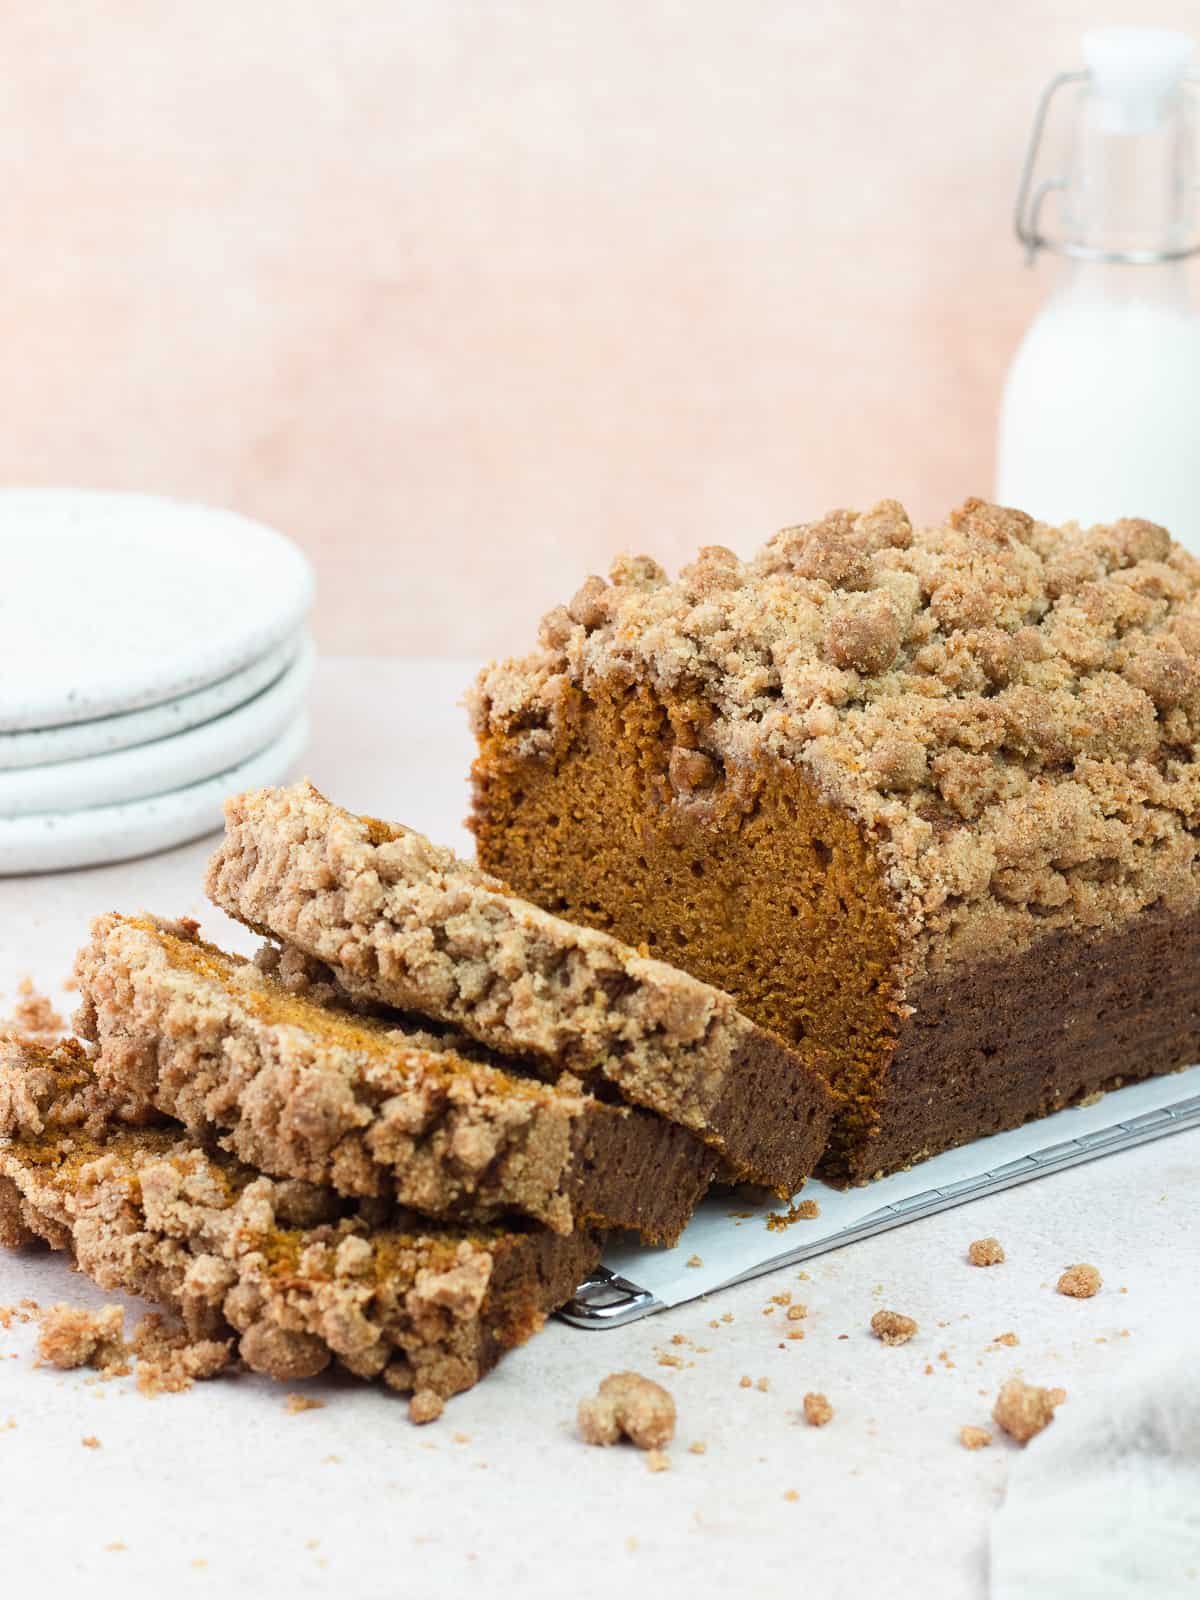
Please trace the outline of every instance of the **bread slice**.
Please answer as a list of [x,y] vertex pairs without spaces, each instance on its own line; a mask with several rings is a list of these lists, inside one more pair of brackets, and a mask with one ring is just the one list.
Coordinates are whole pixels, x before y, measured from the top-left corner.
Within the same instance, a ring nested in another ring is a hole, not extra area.
[[565,1301],[600,1257],[599,1237],[586,1231],[563,1237],[541,1229],[455,1228],[420,1225],[401,1217],[372,1225],[372,1201],[355,1208],[324,1187],[263,1177],[229,1155],[204,1150],[176,1126],[130,1127],[105,1108],[83,1049],[71,1040],[50,1052],[25,1042],[0,1041],[0,1242],[13,1247],[39,1240],[70,1251],[77,1265],[102,1287],[146,1296],[176,1312],[196,1340],[236,1339],[240,1357],[252,1370],[289,1381],[314,1375],[333,1363],[411,1394],[413,1420],[432,1420],[448,1397],[474,1385],[504,1353],[539,1330],[548,1312]]
[[99,917],[75,965],[82,1001],[75,1025],[100,1047],[96,1071],[110,1095],[178,1118],[195,1137],[217,1135],[224,1149],[271,1175],[325,1184],[351,1197],[382,1196],[434,1217],[485,1221],[520,1213],[565,1234],[583,1225],[637,1229],[648,1241],[674,1243],[708,1185],[719,1157],[683,1129],[646,1112],[599,1100],[570,1075],[550,1084],[461,1040],[439,1037],[400,1018],[354,1014],[291,991],[312,985],[312,975],[264,971],[199,940],[195,925],[113,915]]
[[503,884],[404,827],[350,814],[326,800],[310,783],[246,793],[226,801],[226,838],[210,862],[206,888],[215,904],[251,927],[326,963],[347,992],[362,999],[419,1011],[461,1029],[490,1047],[522,1055],[551,1075],[566,1072],[610,1081],[624,1098],[686,1126],[721,1152],[739,1176],[791,1194],[801,1185],[822,1153],[830,1124],[831,1098],[820,1073],[738,1012],[730,996],[593,929],[570,923],[507,893]]

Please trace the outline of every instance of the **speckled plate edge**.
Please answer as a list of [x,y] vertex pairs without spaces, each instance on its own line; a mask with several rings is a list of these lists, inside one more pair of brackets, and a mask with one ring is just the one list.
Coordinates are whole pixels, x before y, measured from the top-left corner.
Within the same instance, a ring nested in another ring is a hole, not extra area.
[[312,642],[308,631],[302,628],[247,666],[195,692],[141,710],[52,727],[0,733],[0,772],[101,756],[186,732],[239,707],[275,683],[290,667],[299,653]]
[[285,673],[257,696],[220,717],[170,737],[99,756],[0,773],[0,819],[36,815],[40,813],[118,805],[189,787],[246,761],[280,737],[304,708],[313,671],[313,651],[307,645]]
[[232,793],[282,782],[299,760],[308,742],[308,715],[301,715],[275,742],[245,762],[204,782],[170,793],[123,805],[0,820],[0,876],[17,876],[104,864],[148,855],[216,831],[222,824],[222,802]]

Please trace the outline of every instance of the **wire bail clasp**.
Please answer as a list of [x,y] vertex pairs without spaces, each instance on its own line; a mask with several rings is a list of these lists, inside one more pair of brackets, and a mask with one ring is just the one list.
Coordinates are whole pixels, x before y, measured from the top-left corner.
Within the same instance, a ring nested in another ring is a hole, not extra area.
[[[1015,232],[1025,251],[1026,266],[1033,265],[1039,250],[1046,250],[1075,259],[1096,262],[1138,265],[1158,264],[1186,259],[1200,252],[1200,236],[1189,244],[1172,249],[1154,250],[1111,250],[1051,237],[1041,231],[1041,214],[1047,194],[1067,189],[1068,179],[1062,176],[1043,179],[1034,186],[1038,156],[1052,103],[1059,90],[1068,85],[1088,83],[1093,75],[1085,70],[1059,73],[1048,83],[1039,100],[1021,173],[1014,215]],[[1188,74],[1184,82],[1196,83],[1196,74]]]

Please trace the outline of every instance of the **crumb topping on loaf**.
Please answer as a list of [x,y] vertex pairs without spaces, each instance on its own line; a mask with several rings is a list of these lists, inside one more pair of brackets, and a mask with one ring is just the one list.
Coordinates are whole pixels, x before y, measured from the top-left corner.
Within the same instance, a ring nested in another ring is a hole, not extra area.
[[831,802],[847,809],[876,841],[917,950],[917,964],[934,967],[1018,949],[1056,926],[1110,928],[1156,901],[1184,911],[1197,903],[1200,818],[1200,564],[1155,524],[1134,518],[1088,529],[1039,523],[1023,513],[970,499],[938,527],[916,528],[895,500],[783,530],[748,562],[719,546],[706,547],[673,581],[648,557],[620,557],[607,583],[594,576],[543,620],[537,651],[483,671],[471,707],[478,733],[502,736],[530,758],[551,758],[579,689],[646,684],[668,703],[694,706],[688,741],[671,756],[670,776],[679,804],[750,763],[772,756],[799,766]]

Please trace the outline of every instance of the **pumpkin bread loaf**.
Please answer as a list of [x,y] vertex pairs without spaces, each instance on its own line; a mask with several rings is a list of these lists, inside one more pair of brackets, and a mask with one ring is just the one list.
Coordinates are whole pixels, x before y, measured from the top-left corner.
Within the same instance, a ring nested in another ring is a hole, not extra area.
[[1095,528],[1049,527],[1019,512],[970,499],[941,526],[915,530],[896,501],[783,530],[751,561],[710,546],[672,582],[650,558],[623,558],[545,618],[536,651],[483,672],[472,705],[478,741],[473,822],[481,865],[546,909],[613,932],[729,991],[748,1015],[828,1066],[839,1109],[823,1173],[835,1181],[859,1181],[1131,1081],[1200,1059],[1200,566],[1158,526],[1133,519]]
[[[216,1136],[226,1150],[272,1176],[326,1184],[348,1197],[384,1197],[433,1217],[483,1221],[520,1213],[566,1234],[583,1225],[637,1228],[648,1241],[675,1242],[712,1177],[718,1156],[686,1131],[649,1113],[598,1100],[568,1075],[550,1084],[462,1041],[438,1036],[395,1017],[383,1019],[320,1004],[274,975],[201,941],[194,925],[108,915],[98,919],[75,964],[82,1000],[75,1027],[99,1046],[96,1074],[114,1099],[176,1117],[197,1138]],[[300,976],[312,992],[313,974]]]
[[71,1253],[77,1265],[103,1288],[144,1295],[178,1314],[194,1340],[229,1341],[249,1368],[289,1382],[314,1375],[333,1363],[413,1395],[409,1413],[418,1421],[433,1420],[446,1398],[475,1384],[507,1350],[537,1332],[549,1311],[566,1301],[599,1258],[599,1237],[585,1230],[565,1237],[540,1229],[440,1228],[370,1202],[353,1207],[328,1189],[295,1180],[272,1181],[227,1155],[202,1148],[176,1126],[129,1126],[118,1119],[92,1075],[87,1055],[72,1041],[51,1050],[0,1040],[0,1243],[13,1248],[41,1240]]
[[350,996],[432,1016],[554,1078],[568,1072],[591,1085],[609,1085],[626,1100],[682,1125],[717,1150],[738,1176],[788,1194],[800,1187],[824,1149],[830,1121],[830,1096],[820,1073],[740,1013],[728,995],[603,933],[567,921],[509,894],[504,884],[406,828],[346,813],[305,784],[250,792],[226,801],[226,837],[210,863],[206,887],[215,904],[251,927],[328,965],[336,983]]

